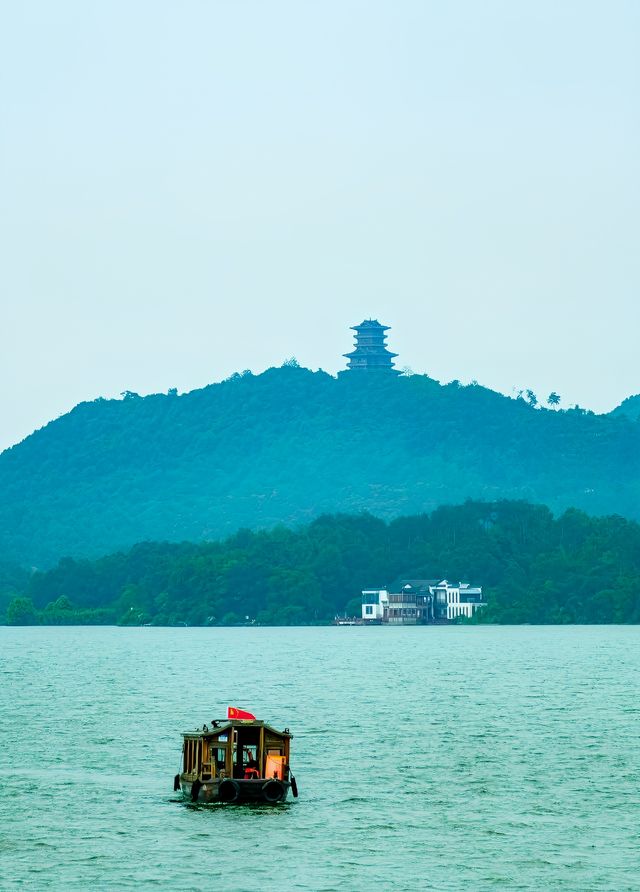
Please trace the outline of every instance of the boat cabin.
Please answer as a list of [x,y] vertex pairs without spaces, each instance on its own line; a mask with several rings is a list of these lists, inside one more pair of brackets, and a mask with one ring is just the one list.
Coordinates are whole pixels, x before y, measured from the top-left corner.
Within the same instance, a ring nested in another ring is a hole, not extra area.
[[287,728],[282,733],[260,720],[226,720],[212,722],[211,727],[204,725],[202,731],[183,733],[183,779],[190,781],[199,781],[204,783],[218,779],[229,778],[240,780],[275,779],[285,782],[289,781],[289,763],[291,734]]

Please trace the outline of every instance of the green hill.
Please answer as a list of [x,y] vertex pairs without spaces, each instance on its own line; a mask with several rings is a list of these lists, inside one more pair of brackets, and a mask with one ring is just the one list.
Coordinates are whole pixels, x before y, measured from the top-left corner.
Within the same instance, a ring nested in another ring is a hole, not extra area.
[[625,416],[634,421],[640,420],[640,394],[627,397],[619,406],[615,408],[611,414],[617,416]]
[[84,403],[0,455],[0,560],[47,567],[62,555],[97,556],[144,540],[195,541],[227,535],[240,527],[255,528],[304,522],[325,512],[366,510],[385,519],[467,500],[524,499],[560,510],[573,506],[595,514],[617,513],[635,518],[640,516],[640,425],[623,416],[597,416],[582,410],[557,411],[535,408],[478,386],[442,385],[426,376],[399,377],[353,372],[337,378],[288,365],[256,376],[247,373],[184,395],[171,394]]

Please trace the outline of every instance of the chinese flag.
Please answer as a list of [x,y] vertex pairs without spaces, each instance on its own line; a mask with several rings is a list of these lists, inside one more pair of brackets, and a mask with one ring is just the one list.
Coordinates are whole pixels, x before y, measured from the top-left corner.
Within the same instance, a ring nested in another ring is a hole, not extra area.
[[243,720],[255,720],[255,716],[248,712],[234,707],[228,706],[228,719]]

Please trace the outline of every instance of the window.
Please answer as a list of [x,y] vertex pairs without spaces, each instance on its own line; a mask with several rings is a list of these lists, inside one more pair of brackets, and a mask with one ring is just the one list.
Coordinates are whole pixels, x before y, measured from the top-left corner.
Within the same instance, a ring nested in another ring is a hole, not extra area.
[[362,602],[364,605],[369,604],[379,604],[379,592],[369,592],[362,595]]
[[367,615],[371,615],[373,612],[373,607],[369,605],[368,604],[365,608],[365,614]]
[[226,752],[225,748],[217,747],[211,750],[211,757],[215,762],[217,768],[220,769],[225,767]]

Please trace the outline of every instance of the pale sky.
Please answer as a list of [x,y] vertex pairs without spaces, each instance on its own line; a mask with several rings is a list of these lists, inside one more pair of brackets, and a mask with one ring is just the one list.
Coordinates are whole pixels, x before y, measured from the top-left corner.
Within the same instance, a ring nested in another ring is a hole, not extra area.
[[301,364],[335,373],[352,345],[349,326],[373,316],[390,325],[389,343],[402,365],[444,381],[474,379],[503,393],[530,387],[543,399],[554,388],[566,404],[607,411],[640,388],[639,329],[640,3],[635,0],[434,0],[297,1],[196,0],[21,0],[0,10],[0,296],[0,449],[85,400],[132,391],[192,390],[249,367],[255,373],[295,355]]

